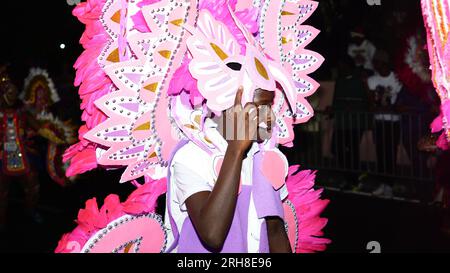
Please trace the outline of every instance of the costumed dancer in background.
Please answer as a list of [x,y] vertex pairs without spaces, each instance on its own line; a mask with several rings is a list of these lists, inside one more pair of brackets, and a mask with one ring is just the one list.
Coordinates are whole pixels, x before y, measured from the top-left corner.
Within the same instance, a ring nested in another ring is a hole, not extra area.
[[[435,145],[429,145],[426,140],[420,145],[423,150],[433,151],[435,147],[443,151],[436,151],[439,155],[436,172],[437,184],[437,197],[443,204],[445,208],[450,207],[450,178],[448,174],[450,158],[448,154],[449,150],[450,132],[450,40],[450,3],[446,0],[422,0],[422,8],[425,25],[427,32],[428,49],[432,73],[432,81],[441,101],[441,112],[431,125],[432,132],[440,135],[437,140]],[[450,216],[447,211],[443,218],[443,222],[442,229],[450,234]]]
[[2,168],[0,174],[0,228],[5,230],[7,221],[7,214],[8,196],[10,184],[13,180],[21,183],[24,191],[25,199],[25,207],[29,215],[38,223],[42,222],[42,218],[37,211],[37,207],[39,196],[39,184],[35,167],[33,161],[37,155],[36,150],[33,144],[30,140],[29,135],[32,131],[38,131],[39,127],[34,118],[24,108],[19,99],[19,92],[7,73],[5,65],[0,72],[1,76],[0,91],[0,136],[2,140],[1,153],[1,162]]
[[[160,1],[148,0],[133,2],[114,0],[91,0],[77,6],[73,13],[87,26],[81,41],[85,49],[75,65],[85,124],[80,130],[80,142],[66,151],[65,158],[71,164],[66,173],[72,175],[90,170],[100,165],[107,168],[126,167],[120,182],[131,182],[138,187],[124,203],[115,195],[108,196],[99,210],[95,198],[87,201],[85,209],[79,211],[76,229],[62,237],[55,252],[322,252],[330,241],[322,237],[327,220],[319,217],[329,201],[320,199],[321,190],[313,190],[315,173],[309,170],[300,171],[299,166],[289,166],[285,156],[278,150],[277,145],[292,147],[294,124],[307,122],[313,115],[313,110],[305,98],[315,92],[319,85],[307,75],[317,69],[324,60],[320,55],[304,48],[318,35],[319,31],[302,23],[317,9],[317,2],[276,0],[256,1],[164,0]],[[163,219],[155,213],[156,199],[166,193],[166,208]],[[237,138],[232,132],[247,133]],[[238,131],[233,127],[237,119]],[[137,183],[142,177],[145,183]]]
[[[57,126],[51,124],[53,121],[37,118],[35,108],[30,108],[28,104],[23,104],[19,99],[19,93],[16,86],[10,78],[6,70],[6,66],[2,66],[0,73],[1,77],[0,90],[1,95],[0,100],[0,137],[2,140],[2,145],[0,149],[1,154],[0,191],[0,228],[5,229],[7,218],[8,195],[11,183],[16,182],[21,183],[24,191],[25,199],[25,208],[26,212],[34,222],[41,223],[43,220],[37,209],[39,199],[40,185],[38,179],[38,168],[40,161],[39,145],[36,141],[36,135],[60,144],[67,143],[65,136],[59,136],[58,131],[50,128],[56,128]],[[36,95],[37,105],[46,101],[41,95]]]
[[65,175],[66,164],[63,164],[62,159],[63,152],[72,144],[76,142],[75,127],[68,121],[62,122],[50,108],[60,100],[57,90],[53,81],[49,76],[46,70],[39,68],[31,68],[29,74],[24,82],[24,87],[20,97],[27,109],[41,124],[45,124],[45,128],[41,131],[46,134],[46,138],[37,135],[33,141],[40,143],[40,154],[45,156],[40,160],[41,166],[45,162],[45,170],[55,182],[62,186],[69,182]]

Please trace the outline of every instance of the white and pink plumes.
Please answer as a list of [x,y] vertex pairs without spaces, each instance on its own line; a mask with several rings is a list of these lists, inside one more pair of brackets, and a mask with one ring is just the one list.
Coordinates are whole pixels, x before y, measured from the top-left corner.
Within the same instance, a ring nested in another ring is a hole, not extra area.
[[[100,165],[111,167],[127,166],[121,181],[130,181],[145,175],[153,176],[166,165],[172,148],[178,141],[177,129],[171,125],[167,94],[174,91],[168,89],[175,71],[188,60],[189,71],[197,82],[198,91],[211,111],[219,112],[231,106],[237,89],[241,84],[245,88],[244,103],[251,100],[255,87],[274,91],[279,85],[283,92],[277,92],[274,110],[277,116],[275,135],[278,144],[290,146],[294,137],[293,124],[307,122],[313,115],[313,110],[305,98],[315,92],[319,85],[306,75],[317,69],[323,61],[321,55],[303,48],[318,35],[318,30],[301,24],[316,10],[317,3],[310,1],[264,1],[259,8],[248,5],[247,1],[235,3],[235,12],[228,1],[200,1],[144,1],[124,4],[120,1],[91,1],[80,5],[74,12],[88,27],[81,40],[86,50],[77,62],[77,84],[81,83],[80,94],[83,100],[83,119],[87,123],[80,131],[81,142],[67,152],[66,160],[73,158],[67,175],[73,175]],[[248,30],[249,21],[254,18],[255,8],[259,11],[258,37],[254,37]],[[214,18],[212,10],[229,25],[234,22],[236,27],[230,32],[230,28]],[[204,6],[197,16],[197,5]],[[179,128],[188,132],[192,127]],[[187,50],[191,57],[184,58]]]
[[[290,145],[293,139],[292,125],[308,121],[313,115],[313,110],[305,98],[315,92],[319,85],[306,75],[317,69],[323,61],[323,57],[316,53],[303,48],[318,35],[318,30],[308,26],[300,25],[315,11],[317,3],[307,1],[303,4],[286,1],[266,1],[261,11],[260,16],[259,38],[254,38],[242,24],[230,7],[230,12],[236,24],[241,30],[246,40],[246,44],[241,46],[223,23],[214,19],[209,10],[201,10],[195,33],[187,41],[189,51],[192,55],[192,60],[189,65],[189,71],[198,82],[198,90],[206,100],[207,107],[214,111],[220,112],[232,106],[236,90],[240,86],[244,86],[243,104],[253,100],[253,91],[257,88],[269,90],[275,90],[278,83],[282,90],[278,90],[276,98],[275,109],[278,128],[276,137],[279,144]],[[271,39],[266,39],[268,34]],[[245,54],[240,53],[245,50]]]
[[[100,55],[98,60],[104,71],[111,80],[115,90],[95,101],[95,106],[108,116],[107,120],[97,125],[84,135],[85,139],[97,144],[97,163],[106,166],[127,166],[120,182],[130,181],[145,175],[150,176],[157,175],[158,169],[166,167],[172,148],[178,142],[177,132],[173,131],[169,118],[167,91],[171,77],[180,64],[185,52],[185,45],[186,31],[181,26],[185,24],[193,24],[195,17],[195,1],[187,1],[183,2],[166,0],[151,4],[140,9],[147,25],[152,31],[148,33],[142,33],[134,29],[132,24],[121,23],[128,20],[118,19],[123,7],[120,1],[110,1],[106,4],[102,19],[105,28],[111,36],[111,41]],[[126,38],[126,42],[121,49],[120,38],[122,34]],[[126,11],[133,10],[130,2]]]
[[[256,87],[276,92],[273,109],[276,116],[276,125],[272,139],[263,146],[265,162],[274,168],[264,168],[263,173],[277,190],[286,183],[291,195],[286,207],[289,236],[296,252],[310,252],[324,250],[329,241],[318,237],[327,220],[318,217],[327,202],[319,199],[320,191],[313,191],[313,174],[289,176],[287,159],[277,150],[277,145],[291,146],[294,138],[293,125],[309,121],[314,113],[306,98],[318,89],[319,84],[307,76],[318,68],[324,60],[320,54],[304,49],[320,32],[314,28],[303,24],[317,8],[317,2],[305,0],[267,0],[263,1],[231,0],[140,0],[90,0],[77,6],[73,13],[87,26],[81,41],[85,50],[76,63],[77,73],[76,81],[82,101],[83,119],[86,123],[80,130],[80,142],[66,151],[65,160],[72,163],[66,174],[70,176],[87,171],[101,165],[109,168],[126,167],[120,182],[134,181],[143,176],[148,183],[137,190],[153,197],[164,193],[163,187],[157,186],[166,175],[172,150],[181,139],[187,138],[218,158],[224,153],[223,144],[212,141],[208,136],[212,129],[204,124],[211,112],[218,114],[232,105],[239,85],[244,87],[243,103],[251,101]],[[143,243],[141,238],[108,233],[109,224],[121,225],[151,219],[156,198],[151,198],[139,209],[131,212],[123,209],[123,205],[111,196],[108,204],[119,211],[110,217],[89,203],[90,208],[81,214],[80,226],[72,234],[64,237],[57,251],[62,252],[70,251],[69,244],[80,246],[74,251],[98,250],[105,251],[113,245],[105,243],[102,234],[106,231],[109,242],[116,240],[116,250],[129,250],[139,242],[147,246],[146,251],[164,250],[164,232],[158,232],[153,244]],[[148,218],[132,218],[137,215],[148,215]],[[145,233],[146,239],[152,235]]]

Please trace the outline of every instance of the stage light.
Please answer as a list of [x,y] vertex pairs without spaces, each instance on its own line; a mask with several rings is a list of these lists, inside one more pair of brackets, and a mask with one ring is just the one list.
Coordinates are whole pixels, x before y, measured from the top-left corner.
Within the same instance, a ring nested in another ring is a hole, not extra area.
[[63,43],[61,44],[60,45],[60,49],[65,49],[66,45]]

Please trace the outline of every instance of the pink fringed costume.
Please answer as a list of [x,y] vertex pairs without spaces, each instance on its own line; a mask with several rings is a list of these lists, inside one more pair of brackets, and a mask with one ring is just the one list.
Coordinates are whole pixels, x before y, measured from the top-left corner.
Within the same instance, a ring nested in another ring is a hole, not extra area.
[[[224,252],[245,252],[248,246],[240,244],[238,230],[247,229],[246,223],[239,220],[237,214],[247,215],[248,194],[253,193],[257,216],[278,215],[284,219],[292,248],[295,252],[322,252],[330,241],[320,236],[328,220],[319,217],[329,201],[320,199],[321,190],[313,190],[315,174],[307,170],[300,171],[298,166],[289,167],[287,160],[278,149],[277,145],[292,146],[294,124],[307,122],[313,115],[313,110],[305,98],[315,92],[320,85],[307,75],[316,70],[324,60],[320,55],[304,48],[320,33],[314,28],[303,24],[317,8],[317,2],[301,0],[231,1],[189,0],[150,0],[136,1],[114,0],[90,0],[77,6],[74,13],[87,27],[80,41],[85,49],[75,65],[85,124],[79,131],[80,142],[68,149],[64,159],[71,163],[66,175],[71,176],[101,166],[111,168],[126,167],[120,182],[131,181],[139,188],[122,204],[116,195],[109,196],[100,210],[93,198],[78,215],[78,227],[61,239],[55,252],[171,252],[175,247],[180,252],[204,252],[188,220],[181,227],[173,223],[170,207],[171,165],[174,156],[187,142],[192,143],[208,155],[213,163],[209,168],[217,174],[227,146],[216,137],[218,132],[209,122],[211,118],[232,106],[238,86],[243,86],[243,105],[253,99],[253,90],[260,88],[275,91],[275,101],[272,109],[276,116],[276,124],[271,139],[259,145],[259,152],[255,154],[253,169],[253,186],[241,186],[235,219],[229,233],[235,235],[225,243]],[[157,198],[165,192],[168,206],[164,223],[155,210]],[[277,201],[278,190],[287,188],[287,197]],[[260,252],[268,251],[265,239],[261,238]],[[139,185],[135,179],[145,177],[145,185]],[[240,68],[232,69],[231,63]]]
[[427,31],[428,45],[432,74],[432,80],[442,103],[441,110],[441,115],[432,123],[431,128],[434,134],[443,131],[436,145],[445,150],[449,149],[448,142],[450,139],[450,129],[449,125],[450,115],[450,41],[449,37],[450,33],[450,3],[445,0],[422,0],[422,8],[425,24]]

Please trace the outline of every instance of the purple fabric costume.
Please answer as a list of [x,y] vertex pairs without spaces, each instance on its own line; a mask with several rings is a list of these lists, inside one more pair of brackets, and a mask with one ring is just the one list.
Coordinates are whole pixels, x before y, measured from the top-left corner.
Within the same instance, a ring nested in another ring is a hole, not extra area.
[[[238,197],[236,208],[230,229],[223,247],[219,253],[248,253],[247,242],[248,220],[248,214],[250,202],[250,196],[252,192],[258,219],[271,216],[277,216],[283,219],[283,209],[280,197],[279,192],[274,190],[272,186],[261,173],[259,166],[261,166],[261,153],[257,152],[254,156],[253,169],[253,186],[242,186],[242,190]],[[173,245],[168,248],[167,252],[171,252],[174,248],[178,246],[177,253],[210,253],[213,252],[205,246],[200,239],[189,217],[186,218],[180,232],[176,225],[171,212],[170,202],[172,197],[171,192],[170,178],[171,174],[169,170],[168,178],[166,206],[167,207],[171,226],[174,237]],[[261,225],[259,253],[269,253],[269,246],[265,221]],[[173,155],[188,142],[183,140],[174,150]]]

